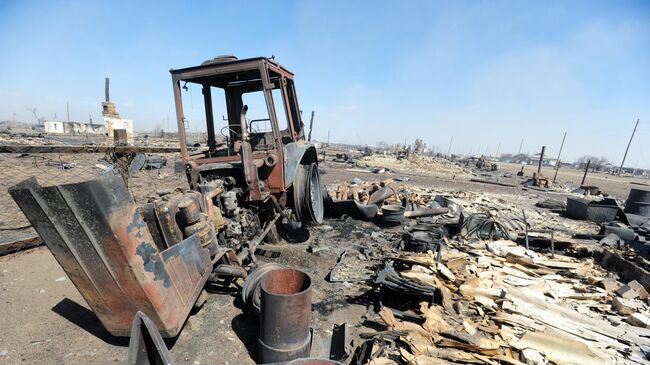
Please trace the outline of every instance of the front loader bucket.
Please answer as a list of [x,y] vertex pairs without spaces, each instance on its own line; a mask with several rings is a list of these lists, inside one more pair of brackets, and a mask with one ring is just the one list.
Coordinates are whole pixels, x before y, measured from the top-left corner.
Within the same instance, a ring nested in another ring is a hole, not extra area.
[[93,180],[80,183],[43,187],[33,177],[10,188],[9,192],[73,283],[107,330],[115,336],[129,336],[132,320],[138,311],[145,313],[156,325],[164,337],[172,337],[178,334],[210,274],[211,264],[208,254],[202,248],[198,237],[192,236],[163,251],[157,248],[139,210],[135,205],[124,182],[118,175],[109,174]]

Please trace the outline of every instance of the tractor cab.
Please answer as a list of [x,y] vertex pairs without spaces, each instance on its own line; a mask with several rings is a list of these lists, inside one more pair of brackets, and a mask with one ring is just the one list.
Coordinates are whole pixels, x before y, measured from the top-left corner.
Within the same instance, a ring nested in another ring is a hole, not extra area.
[[[190,187],[195,190],[207,190],[206,185],[217,184],[228,190],[235,190],[242,201],[265,201],[272,196],[282,209],[296,199],[306,199],[307,185],[313,185],[315,180],[319,181],[315,146],[305,140],[304,127],[294,85],[294,75],[272,58],[263,57],[244,59],[239,59],[233,56],[221,56],[206,61],[198,66],[171,70],[182,159],[185,164]],[[205,112],[204,121],[208,137],[196,146],[188,144],[188,124],[197,122],[188,120],[184,111],[188,103],[182,99],[197,89],[201,90]],[[222,111],[214,110],[221,98]],[[293,197],[287,198],[286,192],[290,190],[294,191]],[[300,210],[294,206],[293,211]]]

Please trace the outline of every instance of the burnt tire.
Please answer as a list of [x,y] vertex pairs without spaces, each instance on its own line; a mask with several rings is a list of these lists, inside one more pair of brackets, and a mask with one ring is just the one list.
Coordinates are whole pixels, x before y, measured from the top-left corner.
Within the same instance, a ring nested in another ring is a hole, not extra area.
[[265,263],[256,267],[250,271],[242,286],[241,297],[245,308],[251,309],[256,315],[259,315],[261,303],[260,296],[261,298],[261,290],[260,285],[263,278],[270,271],[278,269],[285,269],[284,265],[277,263]]

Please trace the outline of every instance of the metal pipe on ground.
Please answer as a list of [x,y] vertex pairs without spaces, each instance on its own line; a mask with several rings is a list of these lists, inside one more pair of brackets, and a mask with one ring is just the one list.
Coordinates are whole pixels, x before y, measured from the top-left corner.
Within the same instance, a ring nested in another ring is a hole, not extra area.
[[264,364],[276,362],[284,362],[296,359],[308,357],[310,352],[312,337],[310,326],[311,320],[311,279],[306,273],[293,269],[275,269],[264,275],[261,285],[261,307],[259,343],[259,356],[258,363]]
[[409,218],[424,217],[445,214],[449,212],[449,208],[444,207],[436,208],[430,208],[422,207],[411,211],[405,212],[404,215],[405,217]]

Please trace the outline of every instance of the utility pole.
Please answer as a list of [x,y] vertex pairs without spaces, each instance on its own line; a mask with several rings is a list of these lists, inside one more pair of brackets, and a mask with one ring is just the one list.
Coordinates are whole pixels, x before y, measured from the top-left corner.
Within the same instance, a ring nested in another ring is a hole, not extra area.
[[562,149],[563,151],[563,146],[565,142],[565,140],[567,133],[565,132],[563,136],[562,142],[561,143],[561,147],[560,147],[557,159],[559,161],[561,155]]
[[70,120],[69,113],[69,104],[70,103],[66,102],[66,109],[67,113],[66,116],[67,114],[66,120],[69,124]]
[[330,131],[328,130],[327,142],[326,146],[329,147],[330,141]]
[[311,113],[309,132],[308,137],[308,141],[311,141],[311,137],[313,128],[313,124],[314,116],[315,111],[313,109]]
[[545,146],[542,146],[542,150],[541,151],[539,160],[538,169],[537,173],[540,174],[541,172],[541,168],[543,160],[543,159],[545,152]]
[[620,176],[624,163],[628,153],[629,149],[630,146],[636,131],[637,127],[639,123],[639,117],[637,120],[631,136],[626,148],[624,156],[619,169],[618,175]]
[[559,166],[561,162],[558,158],[557,163],[557,165],[555,171],[554,177],[553,180],[553,184],[555,184],[559,168]]
[[522,138],[519,149],[517,154],[521,154],[521,150],[523,145],[524,139]]
[[563,136],[563,137],[560,149],[558,155],[556,163],[556,169],[553,181],[554,184],[556,181],[557,174],[560,166],[560,158],[563,147],[567,133],[565,132]]
[[584,186],[585,181],[590,163],[591,162],[589,159],[586,165],[585,171],[580,185],[583,186]]
[[447,155],[450,160],[451,158],[451,157],[450,153],[452,145],[454,138],[452,135],[448,149],[448,151]]

